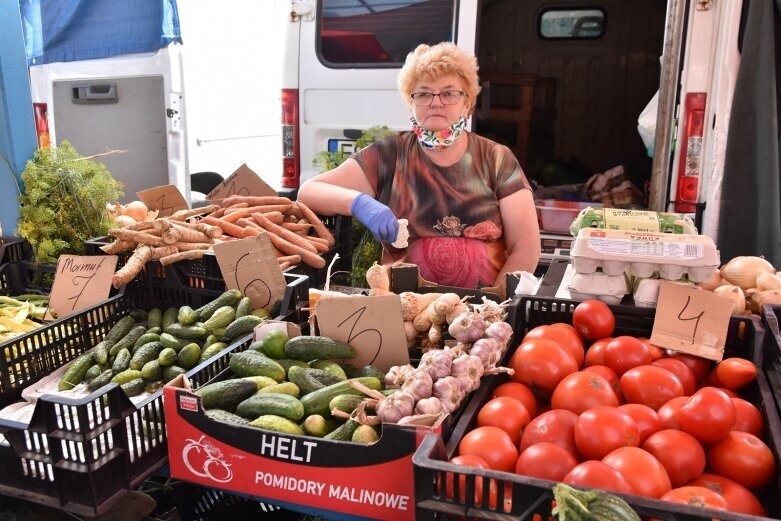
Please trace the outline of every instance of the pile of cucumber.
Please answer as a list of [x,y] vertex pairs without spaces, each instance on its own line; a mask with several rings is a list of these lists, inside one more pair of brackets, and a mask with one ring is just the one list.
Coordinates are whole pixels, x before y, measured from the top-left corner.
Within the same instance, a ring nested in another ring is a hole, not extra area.
[[152,309],[148,312],[138,308],[119,320],[99,343],[73,361],[66,369],[58,385],[59,390],[67,391],[84,382],[88,391],[92,392],[110,383],[117,383],[131,397],[146,392],[155,392],[170,380],[214,356],[233,342],[247,335],[269,315],[265,310],[252,310],[250,299],[242,296],[240,291],[233,289],[225,292],[216,299],[197,309],[188,306]]
[[370,389],[388,393],[396,390],[383,391],[384,373],[374,366],[368,365],[362,368],[335,362],[354,357],[356,352],[352,346],[326,337],[312,336],[300,336],[289,339],[282,331],[273,330],[251,345],[248,350],[231,355],[230,366],[233,378],[205,385],[196,391],[208,416],[214,420],[290,434],[313,436],[332,440],[371,443],[380,439],[377,428],[331,414],[336,410],[351,414],[366,397],[351,385],[350,380],[354,379]]

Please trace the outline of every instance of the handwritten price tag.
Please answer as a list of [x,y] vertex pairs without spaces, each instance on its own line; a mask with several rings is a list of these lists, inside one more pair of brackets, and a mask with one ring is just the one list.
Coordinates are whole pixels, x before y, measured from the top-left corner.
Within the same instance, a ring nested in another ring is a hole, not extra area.
[[316,314],[321,335],[350,344],[356,349],[357,355],[350,362],[356,366],[375,365],[384,371],[395,365],[405,365],[409,363],[409,357],[400,305],[399,295],[385,295],[368,297],[362,296],[322,299],[317,301]]
[[233,289],[239,289],[243,294],[251,299],[253,309],[261,308],[270,310],[276,301],[284,297],[286,285],[270,241],[266,233],[263,232],[257,236],[213,245],[215,255],[228,288]]
[[211,202],[224,199],[233,195],[248,196],[277,196],[276,191],[262,180],[257,174],[244,163],[239,168],[216,187],[207,196],[207,200]]
[[81,310],[96,304],[108,298],[111,287],[111,282],[118,260],[118,256],[85,256],[63,255],[59,257],[50,298],[50,311],[59,318]]
[[188,209],[188,205],[184,197],[175,185],[164,185],[137,192],[138,198],[147,205],[150,210],[159,210],[158,217],[167,217],[179,210]]
[[661,282],[653,330],[650,341],[654,345],[718,361],[722,360],[733,303],[731,299],[716,295],[710,292],[668,282]]

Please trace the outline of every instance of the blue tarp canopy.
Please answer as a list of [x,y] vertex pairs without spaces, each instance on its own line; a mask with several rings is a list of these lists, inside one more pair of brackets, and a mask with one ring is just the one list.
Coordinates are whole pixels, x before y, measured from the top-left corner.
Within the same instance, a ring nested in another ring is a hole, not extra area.
[[25,36],[25,48],[29,66],[47,63],[95,59],[131,53],[153,52],[174,42],[182,43],[176,0],[19,0]]

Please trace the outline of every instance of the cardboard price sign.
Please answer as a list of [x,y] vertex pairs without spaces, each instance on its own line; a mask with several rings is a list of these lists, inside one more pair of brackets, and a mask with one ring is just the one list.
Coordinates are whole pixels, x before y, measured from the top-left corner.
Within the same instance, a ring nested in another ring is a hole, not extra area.
[[137,192],[138,198],[151,210],[159,210],[158,217],[168,217],[177,211],[189,208],[187,202],[181,193],[175,185],[164,185]]
[[653,330],[649,341],[654,345],[718,361],[722,360],[733,302],[730,298],[718,296],[712,293],[669,282],[661,282]]
[[409,363],[409,357],[400,305],[399,295],[385,295],[383,296],[361,296],[334,298],[319,300],[316,305],[316,313],[320,335],[351,344],[358,353],[350,362],[357,366],[374,365],[385,371],[394,365],[405,365]]
[[261,308],[270,310],[276,301],[284,297],[286,286],[283,274],[280,269],[271,243],[265,231],[257,236],[229,242],[214,244],[213,249],[222,274],[228,288],[241,290],[242,294],[251,299],[253,309]]
[[[50,297],[49,308],[58,317],[65,316],[96,304],[108,298],[111,287],[111,283],[118,260],[118,256],[89,256],[61,255],[58,260],[56,273]],[[50,318],[47,311],[47,318]]]
[[215,188],[207,196],[207,200],[211,202],[217,200],[221,200],[234,195],[249,196],[276,196],[277,192],[262,180],[257,174],[244,163],[238,169]]

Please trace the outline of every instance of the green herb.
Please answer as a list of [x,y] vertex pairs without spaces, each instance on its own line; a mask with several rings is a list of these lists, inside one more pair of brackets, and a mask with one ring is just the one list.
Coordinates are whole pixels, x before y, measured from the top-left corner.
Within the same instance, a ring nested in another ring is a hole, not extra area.
[[55,263],[61,254],[84,254],[84,240],[105,234],[111,223],[105,209],[107,203],[118,200],[123,194],[121,183],[115,180],[104,165],[88,157],[82,157],[69,142],[63,141],[58,147],[43,148],[36,151],[32,160],[28,161],[22,176],[25,191],[18,199],[20,203],[20,219],[18,229],[19,234],[31,243],[34,253],[34,260],[40,263]]

